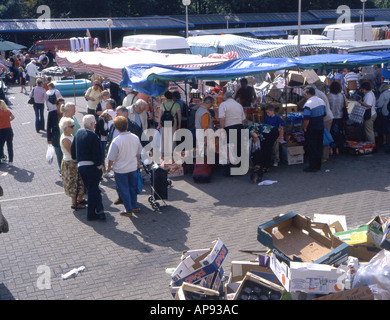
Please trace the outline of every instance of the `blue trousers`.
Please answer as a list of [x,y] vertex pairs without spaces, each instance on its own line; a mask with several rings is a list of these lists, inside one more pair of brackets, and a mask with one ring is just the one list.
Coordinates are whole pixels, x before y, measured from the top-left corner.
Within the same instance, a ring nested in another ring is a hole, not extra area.
[[0,158],[1,160],[4,156],[4,145],[6,142],[7,146],[8,154],[8,158],[9,162],[13,162],[14,153],[13,152],[13,136],[14,136],[12,128],[3,128],[5,129],[0,129]]
[[304,134],[305,140],[305,153],[306,153],[310,168],[320,170],[321,168],[322,161],[323,139],[323,134],[324,130],[313,130],[309,128]]
[[44,104],[36,103],[34,103],[33,108],[34,108],[35,116],[35,128],[38,133],[39,131],[40,130],[44,130]]
[[102,213],[104,216],[104,209],[102,201],[101,191],[99,187],[99,184],[102,177],[102,170],[100,170],[94,165],[88,165],[84,166],[79,166],[78,170],[86,188],[87,189],[88,197],[87,220],[96,220]]
[[114,172],[115,178],[116,183],[122,200],[126,210],[126,212],[132,212],[132,208],[133,209],[137,208],[137,195],[136,191],[137,187],[137,170],[127,173],[118,173]]

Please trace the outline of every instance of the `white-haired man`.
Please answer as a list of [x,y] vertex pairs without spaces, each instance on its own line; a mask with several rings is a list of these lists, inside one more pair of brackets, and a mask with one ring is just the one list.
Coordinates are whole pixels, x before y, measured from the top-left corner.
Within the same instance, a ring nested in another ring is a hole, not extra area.
[[88,193],[88,199],[87,220],[105,220],[105,216],[101,193],[99,186],[100,181],[102,177],[103,160],[99,138],[94,131],[95,123],[95,115],[85,115],[83,118],[83,129],[78,130],[71,147],[72,158],[78,162],[78,170],[86,188]]

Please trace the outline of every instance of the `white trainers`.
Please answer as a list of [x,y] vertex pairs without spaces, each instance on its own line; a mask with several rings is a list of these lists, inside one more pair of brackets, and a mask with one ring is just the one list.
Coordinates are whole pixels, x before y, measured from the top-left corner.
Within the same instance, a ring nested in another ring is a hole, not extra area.
[[13,165],[12,161],[11,163],[10,161],[8,164],[9,167],[12,167]]
[[111,173],[106,173],[102,175],[106,178],[111,178],[115,176]]
[[278,167],[278,162],[274,161],[273,163],[273,167]]

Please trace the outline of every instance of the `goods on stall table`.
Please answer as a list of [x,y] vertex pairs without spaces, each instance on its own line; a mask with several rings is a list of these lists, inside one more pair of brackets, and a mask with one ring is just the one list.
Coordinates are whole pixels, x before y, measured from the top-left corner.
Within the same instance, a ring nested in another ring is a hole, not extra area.
[[376,147],[375,143],[370,142],[366,141],[368,142],[360,141],[362,142],[346,140],[348,141],[345,142],[345,148],[352,154],[357,154],[355,155],[364,154],[369,154],[374,152]]

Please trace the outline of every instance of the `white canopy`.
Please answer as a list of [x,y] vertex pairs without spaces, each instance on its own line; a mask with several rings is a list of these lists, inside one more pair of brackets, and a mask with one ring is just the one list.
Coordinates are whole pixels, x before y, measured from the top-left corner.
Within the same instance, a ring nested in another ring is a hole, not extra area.
[[92,72],[102,77],[106,77],[115,83],[120,84],[122,79],[122,69],[127,66],[135,64],[158,64],[177,67],[188,68],[200,68],[219,64],[228,60],[221,58],[205,58],[199,55],[183,54],[166,54],[143,50],[136,48],[117,48],[112,50],[106,49],[101,49],[97,51],[85,52],[79,52],[59,51],[56,56],[57,64],[62,67],[70,67],[79,72]]

